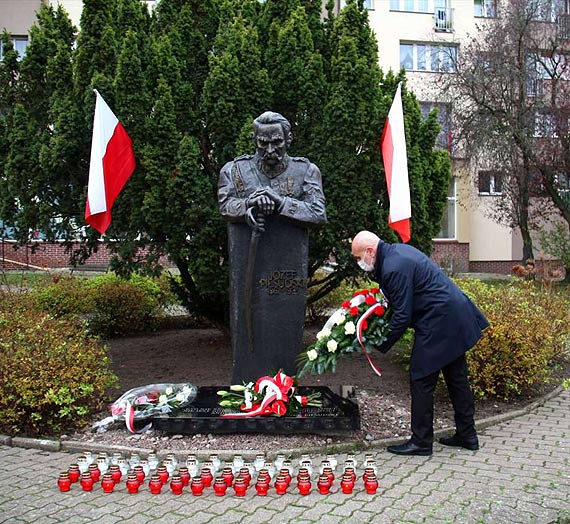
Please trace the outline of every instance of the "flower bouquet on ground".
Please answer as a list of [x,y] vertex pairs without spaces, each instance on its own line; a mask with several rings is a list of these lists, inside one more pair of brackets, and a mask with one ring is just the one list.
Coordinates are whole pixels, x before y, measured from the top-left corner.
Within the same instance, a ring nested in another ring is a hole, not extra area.
[[111,416],[95,423],[93,427],[99,432],[104,432],[110,424],[123,419],[128,430],[134,433],[149,430],[152,423],[137,431],[134,426],[135,421],[146,420],[156,415],[168,413],[174,409],[188,406],[196,397],[199,390],[196,386],[189,384],[152,384],[131,389],[118,398],[110,407]]
[[230,386],[229,391],[220,390],[216,393],[222,398],[219,402],[219,406],[235,410],[235,412],[227,413],[221,416],[227,418],[239,418],[265,415],[282,416],[295,416],[303,406],[321,406],[321,393],[314,393],[307,396],[296,395],[297,386],[294,378],[279,371],[276,375],[260,377],[255,383],[251,382],[247,384]]
[[366,354],[372,367],[377,374],[381,376],[381,371],[372,361],[368,353],[372,348],[380,346],[386,339],[391,311],[384,296],[379,288],[363,289],[354,293],[353,298],[344,302],[339,309],[334,312],[317,335],[317,341],[304,352],[300,354],[298,361],[299,377],[308,373],[315,374],[321,374],[331,371],[335,373],[339,357],[362,351]]

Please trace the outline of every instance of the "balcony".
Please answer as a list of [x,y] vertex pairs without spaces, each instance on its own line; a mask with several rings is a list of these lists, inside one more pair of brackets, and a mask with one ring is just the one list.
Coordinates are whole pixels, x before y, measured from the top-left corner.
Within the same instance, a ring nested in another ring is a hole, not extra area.
[[436,8],[434,15],[434,30],[437,32],[453,32],[452,13],[453,10],[450,8]]

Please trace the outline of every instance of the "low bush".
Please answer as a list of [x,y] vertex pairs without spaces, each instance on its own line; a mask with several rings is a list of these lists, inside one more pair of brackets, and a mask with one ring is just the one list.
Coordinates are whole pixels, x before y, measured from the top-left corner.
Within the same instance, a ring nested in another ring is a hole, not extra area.
[[549,379],[552,362],[565,357],[565,348],[570,336],[570,301],[562,295],[542,286],[536,282],[514,282],[508,285],[496,286],[476,280],[459,280],[458,284],[483,312],[490,322],[490,326],[473,350],[468,353],[471,383],[475,394],[479,398],[493,396],[508,399],[528,392],[533,386],[546,383]]
[[40,309],[57,317],[74,317],[87,314],[91,311],[93,307],[91,295],[86,291],[86,280],[68,276],[57,276],[52,279],[40,283],[32,289],[29,296]]
[[113,274],[105,274],[88,280],[69,277],[64,277],[39,285],[31,291],[30,298],[42,310],[58,318],[73,318],[78,317],[88,319],[91,332],[104,337],[117,337],[155,329],[163,314],[163,307],[174,302],[166,277],[157,279],[133,275],[128,281]]
[[106,349],[99,339],[89,334],[84,323],[77,319],[57,318],[38,309],[25,293],[0,293],[0,432],[9,434],[42,435],[52,435],[82,427],[110,401],[105,392],[116,385],[116,376],[112,373]]
[[94,307],[89,321],[90,329],[102,337],[117,337],[156,329],[158,321],[161,315],[161,304],[142,289],[127,281],[117,279],[116,281],[100,282],[91,289]]

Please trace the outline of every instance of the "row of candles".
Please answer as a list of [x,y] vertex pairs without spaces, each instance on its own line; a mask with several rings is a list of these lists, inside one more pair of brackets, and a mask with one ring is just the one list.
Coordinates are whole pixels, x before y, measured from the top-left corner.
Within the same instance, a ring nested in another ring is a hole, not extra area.
[[[188,455],[185,465],[180,465],[174,454],[168,454],[161,463],[155,454],[149,454],[148,459],[141,459],[138,454],[133,454],[128,461],[118,452],[109,457],[104,453],[95,458],[87,451],[70,465],[67,471],[61,472],[58,481],[60,491],[65,492],[70,491],[72,484],[79,483],[84,491],[92,491],[94,486],[100,482],[103,493],[111,493],[126,475],[126,488],[129,493],[138,493],[145,480],[150,477],[148,486],[151,493],[160,494],[164,486],[170,482],[170,489],[173,494],[180,495],[187,486],[194,496],[200,496],[206,488],[212,487],[216,496],[224,496],[231,486],[237,496],[244,496],[252,483],[253,475],[256,475],[255,490],[259,496],[267,495],[272,481],[277,494],[282,495],[286,493],[294,478],[293,462],[280,453],[274,462],[265,460],[265,455],[257,455],[253,463],[245,462],[241,455],[236,455],[232,462],[226,462],[223,468],[217,455],[210,455],[209,460],[202,463],[193,455]],[[334,455],[327,455],[318,468],[319,474],[316,486],[320,494],[328,494],[332,488],[338,463]],[[311,478],[313,473],[313,463],[308,455],[302,455],[299,461],[298,473],[295,477],[299,494],[308,495],[312,490]],[[343,493],[348,494],[352,493],[357,483],[356,460],[350,453],[345,460],[340,478],[340,487]],[[366,455],[363,466],[364,472],[362,479],[366,492],[370,494],[376,493],[378,486],[376,465],[372,455]]]

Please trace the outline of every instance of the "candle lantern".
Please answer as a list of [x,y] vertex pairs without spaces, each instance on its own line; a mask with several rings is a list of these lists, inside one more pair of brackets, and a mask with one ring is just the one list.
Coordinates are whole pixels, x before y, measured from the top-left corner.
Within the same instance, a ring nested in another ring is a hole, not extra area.
[[184,487],[188,486],[190,482],[191,478],[190,471],[189,473],[188,467],[182,465],[179,469],[178,474],[180,477],[182,481]]
[[222,477],[217,477],[214,482],[213,489],[215,493],[216,496],[224,496],[226,492],[228,485],[232,485],[231,484],[227,484],[226,480]]
[[325,494],[329,494],[330,492],[331,483],[329,478],[327,475],[323,474],[322,476],[321,474],[317,483],[317,487],[319,491],[319,493],[325,495]]
[[378,482],[375,474],[371,474],[373,475],[369,475],[365,481],[365,489],[368,494],[375,494],[377,490],[378,486]]
[[92,463],[89,467],[89,471],[92,477],[94,482],[98,482],[100,478],[101,474],[101,472],[98,467],[97,463]]
[[136,474],[132,473],[127,475],[126,485],[128,493],[133,494],[138,493],[140,485],[140,484],[137,478]]
[[266,496],[269,488],[269,475],[262,477],[261,480],[258,476],[258,479],[255,485],[255,488],[259,496]]
[[152,475],[149,482],[149,488],[152,494],[160,494],[162,489],[163,484],[161,479],[159,475],[155,474],[157,475]]
[[241,477],[244,481],[247,488],[250,484],[251,480],[251,476],[249,468],[245,467],[242,467],[239,472],[239,477]]
[[159,477],[163,485],[167,483],[170,476],[166,466],[158,466],[156,473]]
[[101,485],[104,493],[110,493],[114,491],[115,482],[114,481],[111,473],[105,473],[102,478]]
[[83,491],[92,491],[94,482],[90,472],[83,472],[81,476],[80,481]]
[[192,480],[190,486],[193,495],[195,496],[199,496],[203,493],[204,487],[204,485],[201,476],[195,476]]
[[212,472],[209,468],[206,467],[202,468],[200,476],[202,480],[204,487],[210,487],[213,481],[213,476]]
[[121,481],[122,475],[122,473],[118,465],[114,464],[109,467],[109,471],[115,484],[117,484]]
[[178,495],[182,494],[184,486],[184,485],[180,476],[178,475],[174,475],[170,483],[170,488],[172,492],[174,495]]
[[241,497],[245,496],[247,490],[248,484],[246,484],[245,479],[241,477],[239,477],[235,480],[233,488],[236,495],[236,496]]
[[81,472],[78,464],[71,464],[69,467],[68,471],[68,475],[71,482],[72,483],[78,482],[82,472]]
[[69,472],[61,472],[58,479],[58,486],[61,492],[66,492],[70,491],[72,482],[69,476]]
[[222,477],[225,481],[227,486],[231,486],[233,484],[234,478],[233,472],[231,467],[224,467],[222,471]]
[[354,483],[355,483],[353,478],[352,475],[345,473],[342,477],[341,483],[340,483],[342,491],[345,494],[351,494],[353,491],[354,487]]
[[278,475],[275,482],[274,486],[277,494],[281,495],[285,494],[289,485],[288,481],[284,475]]
[[310,477],[308,474],[305,474],[298,477],[298,485],[297,485],[300,495],[307,495],[309,494],[311,490],[311,486]]

